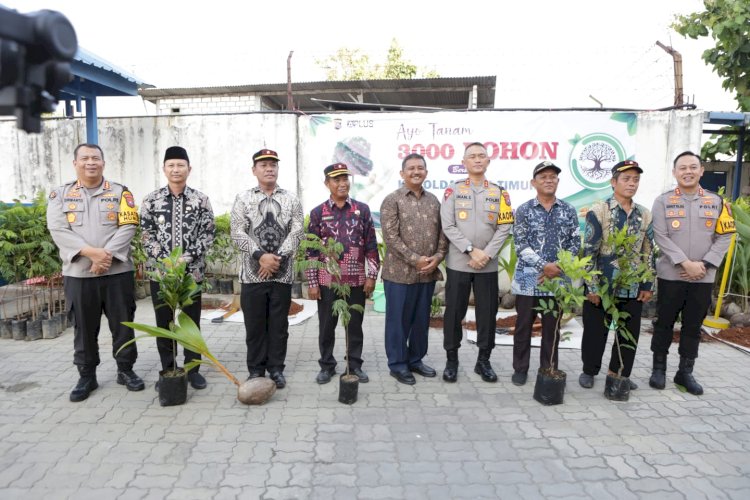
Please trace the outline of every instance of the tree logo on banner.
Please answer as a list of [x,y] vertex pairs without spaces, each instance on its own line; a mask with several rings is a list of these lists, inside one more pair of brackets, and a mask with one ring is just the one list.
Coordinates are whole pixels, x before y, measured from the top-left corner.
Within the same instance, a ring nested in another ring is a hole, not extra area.
[[624,148],[618,139],[608,134],[602,133],[593,133],[582,137],[576,136],[571,142],[573,146],[570,156],[569,163],[573,176],[578,183],[585,188],[596,190],[610,187],[611,168],[620,161],[627,159]]

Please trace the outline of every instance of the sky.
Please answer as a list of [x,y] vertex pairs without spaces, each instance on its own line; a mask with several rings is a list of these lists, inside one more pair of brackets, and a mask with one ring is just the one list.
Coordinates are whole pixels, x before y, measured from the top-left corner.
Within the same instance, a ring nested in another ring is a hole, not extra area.
[[[712,44],[711,39],[687,40],[670,28],[675,15],[703,10],[699,0],[631,0],[627,2],[531,0],[464,3],[442,1],[302,1],[248,2],[216,0],[210,2],[161,0],[117,2],[81,0],[0,0],[8,7],[27,12],[45,8],[60,11],[68,17],[76,29],[80,45],[149,84],[164,88],[286,82],[287,57],[292,49],[292,81],[325,81],[325,70],[315,63],[343,47],[359,49],[374,61],[384,61],[391,39],[397,39],[407,60],[444,77],[473,76],[497,76],[496,108],[558,108],[602,106],[655,110],[672,105],[674,97],[672,57],[654,43],[658,40],[682,53],[686,99],[704,110],[735,111],[737,103],[721,87],[721,80],[699,57]],[[115,99],[123,106],[99,103],[99,115],[147,113],[148,107],[138,98]]]

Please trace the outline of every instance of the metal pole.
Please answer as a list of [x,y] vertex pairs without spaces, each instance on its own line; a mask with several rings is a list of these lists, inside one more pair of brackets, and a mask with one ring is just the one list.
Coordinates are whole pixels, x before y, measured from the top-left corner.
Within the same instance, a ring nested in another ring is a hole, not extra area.
[[291,59],[294,51],[290,51],[288,56],[287,63],[287,110],[293,110],[294,108],[292,93],[291,72]]
[[732,194],[732,199],[733,201],[740,197],[741,189],[741,184],[742,168],[744,152],[744,140],[746,129],[743,125],[738,128],[739,135],[738,140],[736,165],[735,166]]
[[724,318],[720,318],[720,313],[724,295],[728,282],[729,274],[736,242],[736,233],[732,235],[732,236],[729,248],[727,253],[716,306],[713,317],[704,318],[703,325],[708,327],[720,329],[728,328],[730,326],[730,322]]

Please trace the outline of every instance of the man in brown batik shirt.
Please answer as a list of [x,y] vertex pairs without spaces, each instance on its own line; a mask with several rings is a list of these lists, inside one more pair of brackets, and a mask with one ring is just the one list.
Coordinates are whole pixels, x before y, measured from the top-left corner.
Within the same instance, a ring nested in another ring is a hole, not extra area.
[[381,225],[386,247],[382,276],[384,283],[386,302],[385,346],[391,375],[403,384],[412,385],[417,382],[411,372],[434,378],[436,371],[422,362],[427,352],[430,309],[436,280],[442,279],[442,274],[437,267],[447,253],[448,241],[441,231],[440,202],[434,195],[424,190],[422,186],[427,174],[425,159],[420,154],[410,154],[402,162],[401,176],[404,182],[403,186],[386,197],[381,205]]

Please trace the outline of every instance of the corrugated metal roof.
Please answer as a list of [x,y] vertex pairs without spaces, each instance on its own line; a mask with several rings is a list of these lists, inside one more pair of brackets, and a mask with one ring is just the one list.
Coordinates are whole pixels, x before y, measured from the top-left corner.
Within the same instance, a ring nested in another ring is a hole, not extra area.
[[78,51],[74,59],[74,60],[90,66],[114,73],[118,76],[135,83],[139,86],[144,85],[144,82],[139,80],[136,76],[125,71],[101,57],[79,46]]
[[[478,92],[478,107],[483,108],[493,107],[496,81],[496,76],[477,76],[469,77],[387,80],[324,81],[318,82],[292,82],[292,91],[296,109],[318,111],[337,109],[335,103],[355,103],[386,107],[399,106],[414,106],[447,109],[467,109],[469,94],[476,85]],[[287,83],[282,83],[231,86],[176,88],[167,89],[157,88],[140,89],[139,93],[145,99],[155,103],[158,99],[178,97],[199,97],[223,95],[242,95],[255,94],[261,97],[266,107],[280,110],[286,108]]]

